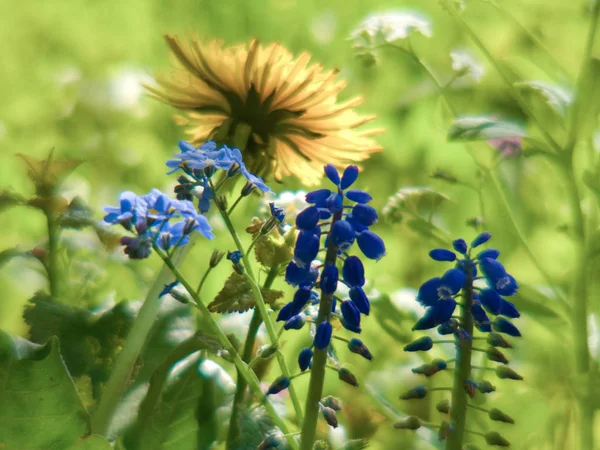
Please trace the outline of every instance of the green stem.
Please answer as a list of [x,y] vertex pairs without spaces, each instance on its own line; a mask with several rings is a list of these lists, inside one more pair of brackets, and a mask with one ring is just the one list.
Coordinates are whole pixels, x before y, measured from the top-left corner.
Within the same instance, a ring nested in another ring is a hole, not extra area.
[[58,266],[58,251],[60,231],[54,214],[51,207],[44,210],[44,213],[46,217],[48,237],[48,251],[46,267],[51,297],[56,301],[58,300],[60,293],[60,286],[61,282],[59,269]]
[[231,206],[227,212],[228,215],[232,215],[231,214],[237,206],[239,203],[245,196],[241,195],[236,199],[236,200],[232,206]]
[[[238,370],[237,377],[237,385],[232,408],[226,446],[227,449],[234,450],[237,443],[237,439],[240,435],[238,428],[238,418],[243,404],[247,386],[247,382]],[[242,360],[247,363],[251,361],[258,331],[262,321],[260,312],[255,308],[250,322],[246,337],[242,355]],[[271,287],[278,273],[279,268],[276,266],[271,268],[263,285],[263,288],[267,289]]]
[[[325,373],[327,362],[327,348],[323,349],[315,349],[313,357],[309,389],[306,400],[305,411],[306,415],[303,423],[301,437],[301,450],[312,450],[315,439],[317,422],[319,415],[319,403],[322,397]],[[316,326],[322,323],[330,320],[332,307],[333,295],[325,294],[322,290],[320,301],[318,314],[316,322]],[[337,249],[329,236],[329,244],[324,261],[324,265],[332,264],[336,265]],[[333,214],[331,230],[336,221],[342,219],[342,211]]]
[[[118,356],[113,370],[101,398],[98,406],[92,418],[92,433],[106,436],[108,432],[115,412],[122,396],[128,384],[135,364],[148,335],[153,325],[161,303],[159,295],[163,288],[172,278],[171,270],[166,264],[161,270],[154,283],[151,287],[127,337],[125,344]],[[178,249],[174,255],[172,264],[180,263],[191,246],[187,245]]]
[[[470,379],[471,371],[472,341],[468,339],[464,340],[457,340],[457,355],[452,394],[450,418],[453,430],[448,437],[446,443],[446,450],[461,450],[463,445],[463,439],[465,431],[468,398],[464,388],[464,381]],[[465,307],[461,309],[461,319],[462,325],[465,331],[469,336],[473,336],[473,322],[471,310],[473,291],[473,279],[471,267],[468,263],[465,271],[467,275],[463,292],[463,298]]]
[[214,267],[211,265],[209,265],[209,266],[206,270],[201,280],[200,281],[196,290],[196,295],[199,295],[204,284],[209,275]]
[[[247,254],[244,249],[240,238],[226,210],[222,208],[218,201],[216,202],[221,215],[238,251],[241,251],[245,269],[244,275],[251,287],[256,304],[266,328],[267,333],[272,344],[278,344],[278,337],[274,327],[270,319],[266,304],[263,299],[261,290],[256,281],[250,261]],[[302,409],[296,392],[292,383],[288,389],[298,422],[302,422],[303,418]],[[289,378],[291,373],[285,361],[284,356],[279,350],[276,355],[282,374]]]
[[[187,291],[194,301],[193,305],[198,309],[221,344],[228,353],[238,372],[242,377],[256,396],[263,399],[263,403],[275,425],[285,434],[290,434],[285,423],[275,410],[272,404],[263,393],[258,379],[255,374],[242,359],[225,334],[218,325],[206,306],[196,294],[191,285],[181,273],[173,262],[159,248],[155,247],[156,251],[176,278]],[[293,449],[297,449],[297,444],[291,435],[287,439],[289,444]]]

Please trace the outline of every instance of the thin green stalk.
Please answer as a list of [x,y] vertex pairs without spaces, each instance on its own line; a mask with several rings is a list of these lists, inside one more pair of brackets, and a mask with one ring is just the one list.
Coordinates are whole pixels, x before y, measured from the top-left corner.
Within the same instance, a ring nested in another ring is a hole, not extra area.
[[[283,420],[277,413],[272,404],[263,393],[258,379],[255,374],[242,359],[237,351],[233,346],[227,336],[218,325],[206,306],[196,294],[194,289],[172,261],[164,253],[160,248],[155,247],[155,250],[175,277],[188,292],[188,293],[194,301],[192,304],[198,309],[223,347],[228,353],[238,372],[248,384],[250,388],[258,398],[262,398],[266,409],[277,427],[285,434],[289,434],[286,424]],[[297,449],[297,443],[290,435],[287,439],[289,444],[293,449]]]
[[[226,449],[234,450],[237,439],[239,435],[238,431],[238,418],[243,404],[247,386],[247,382],[238,370],[237,377],[237,385],[234,397],[226,445]],[[246,337],[242,355],[242,359],[245,363],[249,363],[252,359],[255,344],[258,331],[262,321],[261,315],[257,308],[255,308],[250,322]],[[263,288],[267,289],[271,287],[278,273],[279,268],[276,266],[271,268],[263,285]]]
[[[244,276],[249,283],[251,287],[256,304],[266,328],[267,333],[272,344],[278,344],[278,337],[274,327],[270,319],[266,304],[263,299],[261,290],[256,281],[250,260],[244,249],[240,238],[226,210],[217,202],[218,209],[233,240],[236,246],[237,250],[241,252],[245,270]],[[298,422],[302,422],[303,418],[302,409],[296,392],[292,383],[288,389]],[[279,351],[275,354],[283,375],[289,378],[291,373],[286,363],[284,355]]]
[[[315,347],[312,363],[311,375],[305,408],[305,419],[303,423],[301,437],[301,450],[312,450],[315,439],[317,422],[319,414],[319,403],[322,397],[325,373],[327,362],[327,348],[323,349],[316,349]],[[323,322],[329,322],[331,315],[333,295],[325,294],[322,290],[320,301],[318,314],[316,322],[316,327]],[[335,265],[337,256],[337,247],[333,245],[330,237],[324,262],[324,266],[331,264]],[[342,215],[342,211],[333,214],[331,229],[336,221],[341,219]]]
[[[454,378],[451,403],[452,407],[450,412],[451,423],[453,430],[448,437],[446,443],[446,450],[462,450],[466,422],[468,397],[464,387],[464,381],[470,379],[471,371],[472,341],[469,339],[461,340],[457,340],[456,346],[457,350],[456,366],[454,373]],[[461,318],[462,326],[469,336],[473,336],[473,321],[471,311],[473,292],[473,277],[470,265],[464,269],[467,275],[463,292],[463,298],[465,307],[461,309]]]
[[[114,367],[98,406],[92,418],[92,433],[106,436],[108,432],[115,412],[122,396],[128,384],[135,364],[148,335],[153,325],[161,303],[159,294],[167,283],[171,281],[173,276],[169,267],[164,265],[150,289],[128,335],[124,346],[118,356]],[[173,257],[172,264],[178,264],[183,260],[190,246],[188,245],[178,249]]]
[[214,268],[212,265],[209,265],[200,281],[196,290],[196,294],[199,295],[203,286],[207,279],[209,275]]
[[48,248],[47,261],[45,265],[47,273],[51,298],[58,300],[60,293],[60,286],[61,282],[59,269],[58,266],[58,250],[60,233],[52,207],[44,209],[44,213],[46,217],[48,238]]

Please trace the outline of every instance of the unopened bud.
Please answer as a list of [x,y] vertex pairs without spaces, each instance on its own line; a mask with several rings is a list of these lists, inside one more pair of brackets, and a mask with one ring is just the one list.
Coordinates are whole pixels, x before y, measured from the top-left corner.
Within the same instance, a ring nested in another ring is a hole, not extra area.
[[416,374],[422,374],[428,377],[432,376],[438,372],[447,368],[447,364],[444,360],[438,359],[434,359],[431,363],[422,365],[418,367],[412,369],[412,372]]
[[466,379],[463,383],[463,387],[466,393],[472,398],[474,397],[476,389],[476,383],[471,380]]
[[438,430],[438,438],[440,441],[444,441],[450,435],[452,431],[452,427],[448,421],[442,421]]
[[443,399],[436,404],[436,408],[438,412],[445,414],[449,414],[450,410],[450,403],[448,399]]
[[303,314],[298,314],[293,316],[288,320],[284,323],[283,329],[288,330],[292,329],[299,330],[304,326],[306,322],[305,317]]
[[321,400],[321,402],[324,406],[332,409],[336,411],[338,411],[342,410],[342,404],[341,400],[335,397],[331,396],[327,396]]
[[508,441],[498,433],[496,432],[489,432],[484,435],[484,437],[488,445],[494,445],[503,447],[507,447],[510,446],[510,442]]
[[508,361],[504,354],[494,347],[490,347],[486,349],[486,355],[488,359],[489,360],[497,362],[504,364],[508,364]]
[[450,173],[437,169],[431,176],[432,178],[442,180],[447,182],[451,184],[456,184],[458,181],[458,179]]
[[322,414],[326,421],[331,427],[336,428],[338,427],[338,422],[335,410],[331,408],[327,407],[323,407],[321,410]]
[[190,300],[188,295],[187,294],[177,290],[170,290],[169,293],[174,299],[183,304],[188,304]]
[[198,226],[198,222],[194,218],[190,217],[188,217],[184,225],[183,232],[184,235],[188,235]]
[[225,252],[221,252],[217,250],[213,250],[213,251],[210,257],[209,264],[210,267],[215,268],[221,261],[225,255],[226,254]]
[[280,376],[270,385],[266,393],[267,397],[269,395],[276,394],[288,388],[290,384],[290,379],[284,376]]
[[406,345],[403,350],[406,352],[427,351],[431,349],[433,345],[433,341],[429,336],[425,336],[418,339]]
[[258,354],[260,358],[264,359],[268,359],[275,355],[277,352],[278,348],[277,344],[273,344],[264,346],[259,350]]
[[480,392],[484,394],[494,392],[496,389],[496,387],[492,385],[489,381],[483,381],[477,383],[477,388]]
[[471,341],[471,336],[467,331],[462,328],[458,328],[454,334],[459,341]]
[[406,429],[415,430],[419,429],[422,425],[421,421],[418,417],[414,416],[411,416],[399,421],[394,424],[394,428],[399,429]]
[[502,366],[498,366],[500,367],[497,367],[495,372],[498,378],[503,379],[509,379],[521,381],[524,378],[509,367]]
[[372,360],[373,357],[369,350],[364,343],[360,340],[356,338],[352,338],[348,343],[348,349],[352,352],[358,354],[362,356],[368,360]]
[[423,385],[419,385],[400,396],[400,399],[405,400],[416,399],[420,399],[424,398],[427,394],[428,393],[428,389]]
[[490,332],[492,333],[489,333],[487,338],[487,342],[490,346],[495,347],[508,348],[512,348],[512,346],[509,342],[505,340],[503,336],[498,333]]
[[214,200],[220,210],[225,211],[228,209],[228,205],[227,198],[224,196],[219,196],[214,199]]
[[491,420],[496,421],[513,424],[515,423],[513,419],[498,409],[497,408],[493,408],[488,413]]
[[338,372],[338,376],[340,380],[355,387],[359,386],[358,382],[355,376],[349,370],[345,368],[341,368]]
[[250,195],[255,188],[254,184],[247,182],[244,186],[241,191],[241,196],[246,196]]
[[258,445],[257,450],[273,450],[277,449],[284,448],[285,443],[284,439],[281,435],[277,434],[272,434],[268,436]]
[[160,245],[163,250],[167,251],[170,249],[171,245],[171,234],[167,232],[160,234]]

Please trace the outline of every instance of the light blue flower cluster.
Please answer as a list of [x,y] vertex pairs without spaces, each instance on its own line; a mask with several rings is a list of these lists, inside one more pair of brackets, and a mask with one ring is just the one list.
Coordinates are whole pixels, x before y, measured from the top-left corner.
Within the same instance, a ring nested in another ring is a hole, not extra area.
[[213,238],[212,228],[205,217],[197,213],[195,207],[190,201],[172,199],[157,189],[153,189],[149,194],[139,196],[129,191],[122,192],[120,196],[120,203],[118,207],[109,206],[104,208],[106,214],[104,222],[115,225],[119,224],[129,231],[134,232],[137,236],[125,236],[121,238],[121,244],[125,246],[125,253],[132,259],[143,259],[149,256],[154,244],[165,251],[173,247],[185,245],[189,240],[190,234],[195,231],[209,239]]
[[191,144],[185,141],[179,141],[180,153],[174,155],[175,159],[168,160],[166,164],[171,170],[167,174],[175,173],[180,170],[186,174],[178,178],[179,184],[175,189],[178,199],[193,200],[196,189],[202,188],[202,193],[199,199],[199,210],[203,213],[208,212],[210,205],[210,200],[215,196],[210,181],[211,177],[219,170],[227,171],[227,176],[232,177],[240,174],[248,181],[243,192],[247,195],[256,188],[265,193],[273,193],[261,178],[249,172],[243,162],[241,153],[239,149],[232,149],[225,145],[218,147],[214,141],[209,141],[196,148]]

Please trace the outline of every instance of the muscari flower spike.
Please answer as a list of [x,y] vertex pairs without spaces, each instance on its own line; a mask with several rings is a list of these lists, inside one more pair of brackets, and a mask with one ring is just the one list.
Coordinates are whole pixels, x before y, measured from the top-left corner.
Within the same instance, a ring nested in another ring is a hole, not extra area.
[[[363,289],[365,282],[364,266],[359,256],[347,254],[356,243],[366,258],[379,260],[387,253],[382,239],[369,229],[378,219],[377,211],[367,204],[371,199],[371,195],[364,191],[349,189],[358,178],[358,166],[348,166],[341,175],[333,165],[329,164],[324,167],[325,176],[334,184],[335,189],[319,189],[306,194],[307,207],[296,216],[296,227],[299,231],[293,258],[286,270],[286,282],[298,288],[294,300],[283,307],[278,316],[278,320],[287,322],[294,314],[299,314],[308,303],[309,292],[316,287],[320,288],[322,295],[331,297],[333,305],[331,313],[339,317],[343,326],[352,332],[361,333],[361,315],[368,315],[370,311],[370,302]],[[317,325],[313,344],[318,349],[325,349],[329,346],[332,330],[328,319]],[[315,266],[315,261],[322,250],[328,253],[331,248],[335,249],[334,260],[326,261],[318,270]],[[349,298],[339,302],[333,301],[339,281],[349,287]],[[364,345],[358,346],[355,342],[350,350],[362,355],[368,359],[372,357]],[[337,260],[341,261],[341,271],[338,267]],[[325,236],[324,246],[320,243]],[[298,297],[305,298],[301,302]]]
[[188,244],[192,232],[197,232],[209,239],[214,238],[212,228],[205,217],[197,213],[191,201],[172,199],[157,189],[153,189],[149,194],[139,196],[129,191],[122,192],[120,196],[120,204],[117,208],[109,206],[104,208],[106,214],[104,220],[107,224],[120,225],[127,230],[135,233],[135,236],[125,236],[121,238],[121,244],[125,246],[124,251],[131,259],[143,259],[149,257],[154,244],[165,251]]
[[[420,286],[416,300],[425,308],[425,312],[415,325],[413,330],[425,330],[436,328],[440,335],[454,334],[458,360],[465,344],[470,352],[473,339],[471,328],[464,329],[466,313],[470,316],[474,328],[488,337],[484,340],[490,345],[484,352],[486,358],[500,364],[495,371],[498,378],[522,380],[521,376],[507,367],[508,360],[497,348],[513,348],[502,335],[517,337],[522,335],[517,327],[508,319],[520,318],[520,313],[514,304],[505,298],[516,295],[518,285],[515,279],[498,260],[500,252],[492,248],[481,250],[477,249],[491,239],[491,233],[484,232],[478,235],[469,246],[464,239],[456,239],[452,244],[453,250],[438,248],[428,252],[432,260],[454,264],[441,275],[426,281]],[[475,381],[465,378],[462,385],[457,387],[472,398],[478,392],[484,394],[494,392],[496,388],[488,381]],[[432,362],[413,369],[413,373],[431,376],[447,367],[447,361],[437,359]],[[410,352],[431,350],[436,342],[426,335],[405,346],[404,350]],[[405,399],[423,398],[428,391],[423,386],[419,386],[400,397]],[[453,317],[459,303],[462,310],[459,319]],[[446,422],[450,427],[448,433],[454,433],[453,424]],[[508,416],[502,415],[507,423],[512,423]],[[500,420],[494,416],[491,420]],[[451,411],[450,405],[446,410]]]

